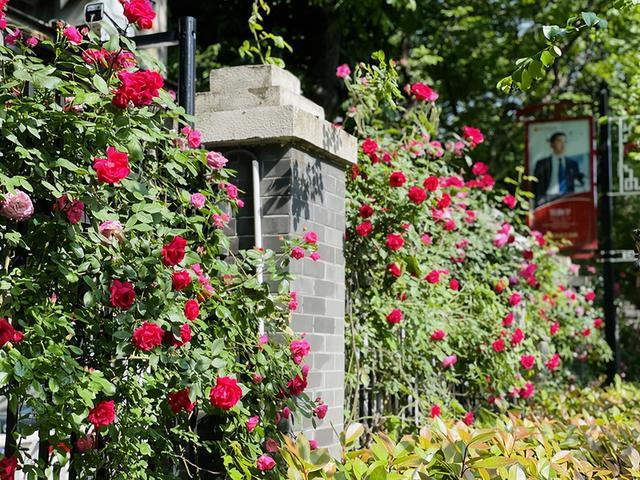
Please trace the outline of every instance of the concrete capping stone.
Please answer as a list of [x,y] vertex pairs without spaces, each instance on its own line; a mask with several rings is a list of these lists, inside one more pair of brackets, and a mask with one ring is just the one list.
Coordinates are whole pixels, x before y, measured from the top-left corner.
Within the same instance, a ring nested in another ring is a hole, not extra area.
[[211,70],[210,75],[210,91],[224,94],[230,91],[275,86],[282,87],[296,94],[301,94],[300,81],[296,76],[286,70],[274,65],[251,65],[247,66],[240,66],[228,67]]
[[196,126],[202,133],[202,141],[208,148],[276,144],[293,146],[305,152],[345,168],[357,162],[357,139],[324,119],[324,109],[300,94],[300,82],[292,73],[272,65],[230,67],[214,70],[210,74],[210,92],[198,94],[196,101]]

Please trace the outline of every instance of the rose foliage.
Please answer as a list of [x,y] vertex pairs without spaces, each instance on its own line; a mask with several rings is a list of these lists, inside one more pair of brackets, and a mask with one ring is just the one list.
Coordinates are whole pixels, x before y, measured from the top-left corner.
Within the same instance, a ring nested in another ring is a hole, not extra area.
[[[275,452],[280,442],[279,430],[293,414],[311,416],[316,405],[303,394],[309,369],[303,362],[309,350],[301,339],[293,339],[288,324],[291,297],[286,267],[291,249],[316,249],[307,242],[288,241],[281,256],[253,249],[228,257],[229,240],[222,231],[231,209],[243,206],[222,155],[200,149],[200,133],[185,125],[184,113],[164,89],[161,74],[138,66],[131,41],[113,34],[105,45],[90,34],[61,27],[56,42],[41,41],[41,56],[16,34],[10,47],[0,47],[0,325],[0,393],[21,418],[14,436],[23,438],[38,430],[43,442],[52,448],[48,467],[23,451],[0,459],[4,478],[19,468],[31,478],[44,478],[44,468],[59,470],[70,460],[77,478],[144,479],[176,478],[178,474],[196,476],[200,455],[207,454],[219,459],[233,478],[248,478],[274,461],[266,458],[265,444]],[[281,289],[275,294],[257,280],[255,273],[259,263]],[[196,418],[205,414],[214,433],[202,438],[195,432]],[[275,343],[259,333],[260,320],[282,340]],[[130,8],[144,2],[130,0]]]
[[484,140],[481,130],[466,125],[460,132],[445,133],[438,128],[437,94],[423,83],[399,89],[395,64],[376,53],[377,65],[357,65],[353,77],[344,77],[350,96],[346,129],[350,125],[361,140],[359,159],[348,180],[348,229],[345,250],[349,304],[347,320],[347,398],[353,419],[364,413],[360,405],[369,403],[369,413],[378,413],[377,419],[407,417],[420,423],[428,416],[464,417],[469,424],[480,405],[503,409],[509,404],[529,401],[541,390],[563,389],[597,370],[610,354],[603,339],[600,312],[593,305],[595,293],[588,287],[571,288],[570,276],[575,270],[568,260],[558,255],[558,244],[525,226],[529,194],[519,187],[523,179],[507,180],[510,189],[498,188],[486,164],[472,162],[473,149]]

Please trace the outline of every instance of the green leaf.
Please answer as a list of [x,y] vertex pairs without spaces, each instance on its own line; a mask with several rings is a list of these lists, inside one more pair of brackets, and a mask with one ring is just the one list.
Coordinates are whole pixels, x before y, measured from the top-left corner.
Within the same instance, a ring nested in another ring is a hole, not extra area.
[[109,95],[109,90],[108,86],[106,82],[100,75],[96,74],[95,74],[92,79],[93,84],[99,92],[105,95]]

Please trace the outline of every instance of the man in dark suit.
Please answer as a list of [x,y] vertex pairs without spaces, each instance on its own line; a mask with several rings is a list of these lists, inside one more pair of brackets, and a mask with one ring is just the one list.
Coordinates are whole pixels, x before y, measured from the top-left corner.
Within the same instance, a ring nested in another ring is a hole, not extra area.
[[552,155],[538,160],[535,165],[533,174],[538,180],[534,188],[535,198],[535,205],[538,206],[552,200],[574,192],[576,188],[576,182],[584,186],[584,176],[579,169],[578,162],[572,157],[565,156],[566,140],[566,135],[561,132],[556,132],[550,138],[550,143]]

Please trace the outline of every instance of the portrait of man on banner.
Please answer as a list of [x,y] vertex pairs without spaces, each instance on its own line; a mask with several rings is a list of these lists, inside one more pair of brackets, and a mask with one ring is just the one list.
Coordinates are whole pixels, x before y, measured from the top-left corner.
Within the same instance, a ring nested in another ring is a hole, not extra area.
[[591,150],[590,124],[586,120],[566,120],[529,124],[528,136],[529,162],[529,173],[538,179],[533,188],[534,196],[534,207],[577,193],[588,192],[591,188],[590,168]]

